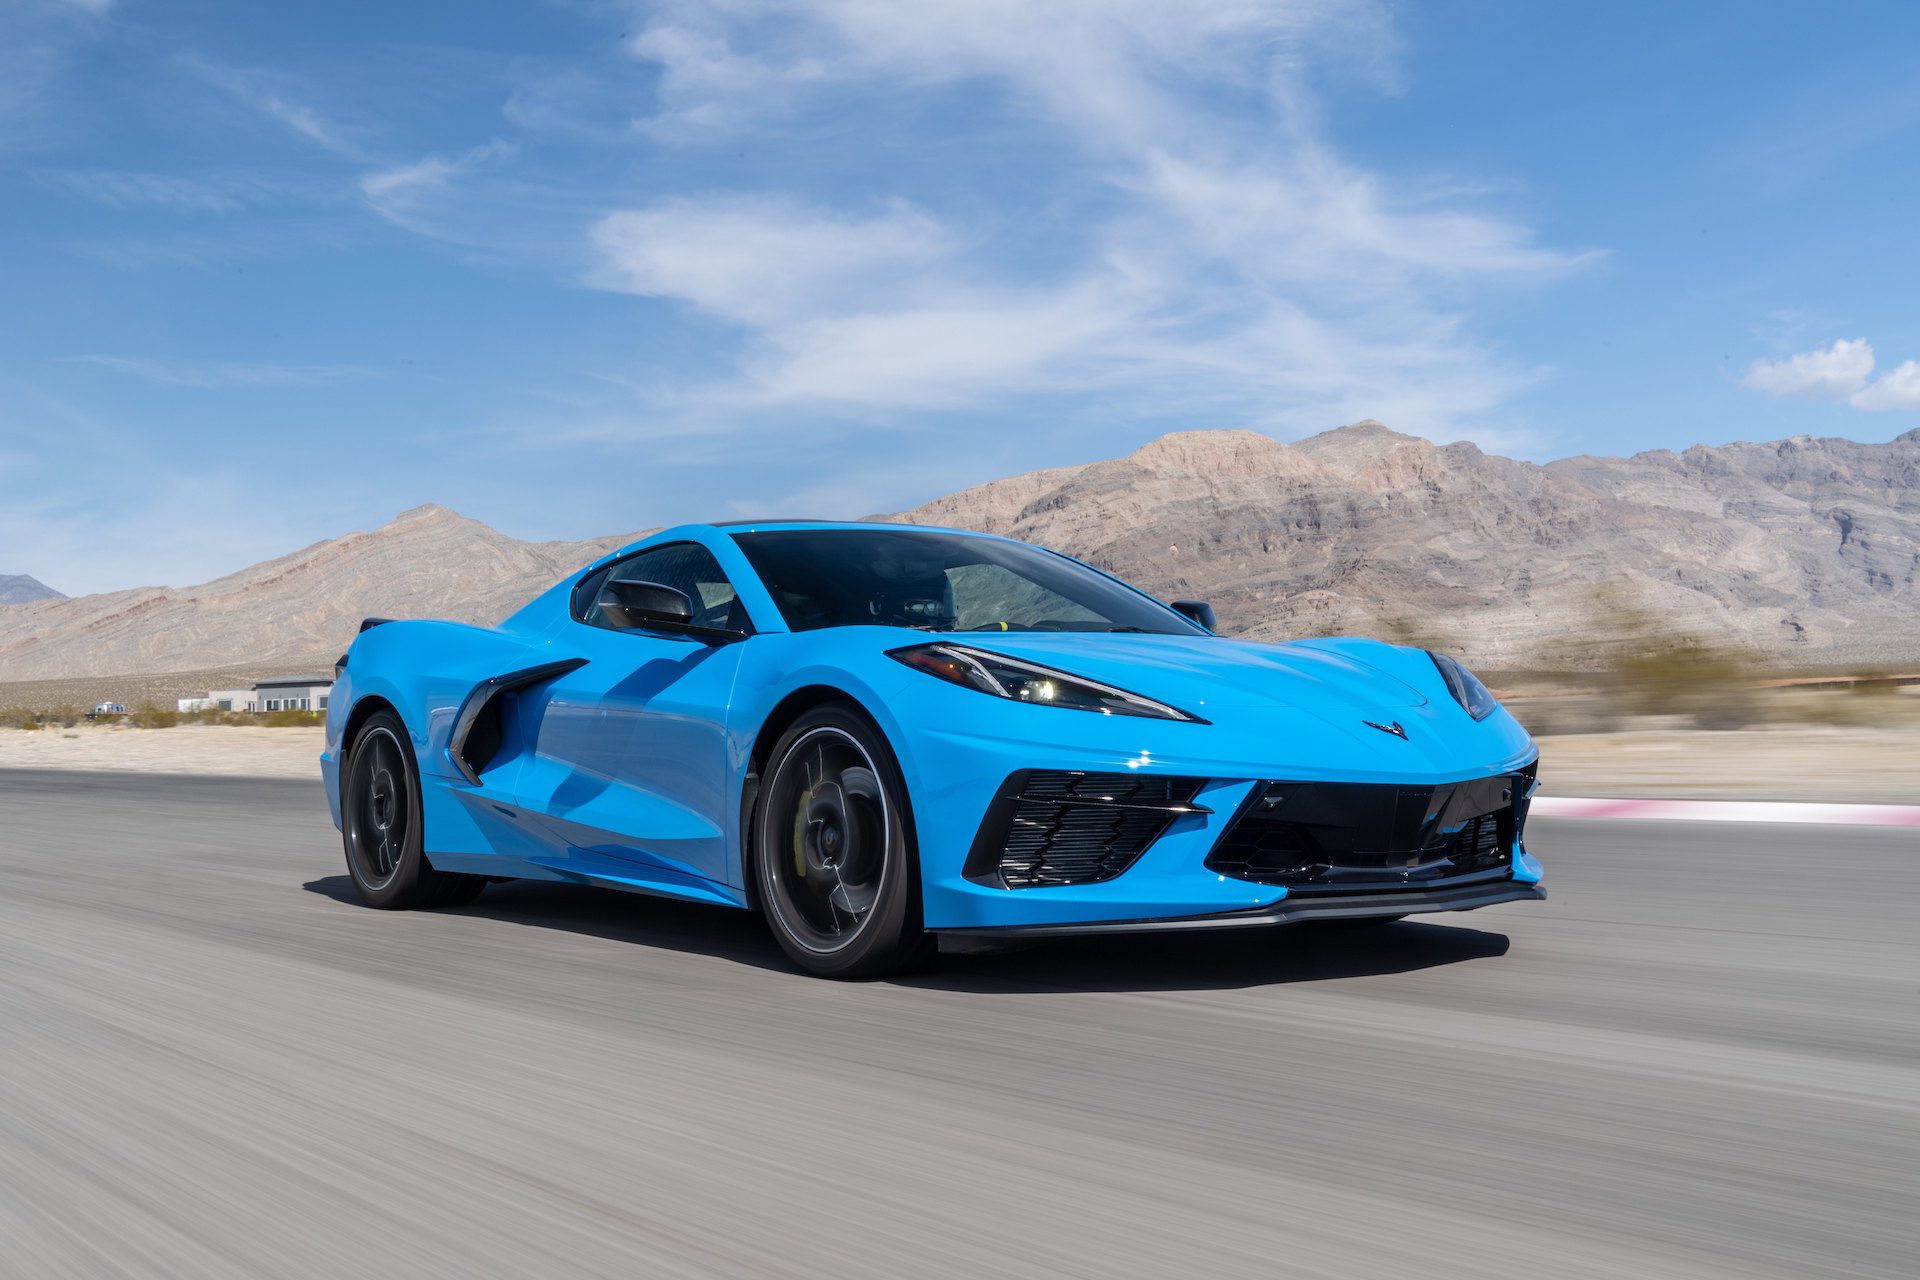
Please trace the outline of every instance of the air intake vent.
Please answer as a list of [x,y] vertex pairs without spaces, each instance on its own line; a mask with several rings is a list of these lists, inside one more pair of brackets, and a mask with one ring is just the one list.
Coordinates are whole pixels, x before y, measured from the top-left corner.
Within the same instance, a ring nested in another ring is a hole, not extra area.
[[1016,889],[1095,883],[1119,876],[1181,815],[1208,812],[1191,802],[1205,780],[1151,775],[1052,771],[1025,771],[1011,775],[990,807],[964,870],[970,879]]
[[1508,872],[1521,817],[1517,807],[1532,779],[1530,771],[1435,786],[1274,782],[1257,792],[1231,823],[1205,864],[1211,869],[1237,878],[1287,886],[1298,892],[1407,888],[1462,877]]

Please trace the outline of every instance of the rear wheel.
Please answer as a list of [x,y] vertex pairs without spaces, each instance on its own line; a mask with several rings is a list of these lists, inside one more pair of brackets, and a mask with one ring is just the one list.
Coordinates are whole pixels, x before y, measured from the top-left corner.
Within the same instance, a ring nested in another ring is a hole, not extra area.
[[487,884],[484,877],[439,872],[432,867],[423,850],[424,825],[417,769],[406,729],[394,713],[380,710],[365,720],[348,752],[342,798],[342,831],[347,865],[357,893],[367,905],[385,909],[454,906],[472,901]]
[[850,709],[827,705],[803,715],[775,744],[757,801],[754,821],[755,866],[764,910],[777,942],[798,965],[817,975],[839,978],[873,977],[914,967],[932,954],[933,940],[922,928],[917,858],[899,772],[880,734]]

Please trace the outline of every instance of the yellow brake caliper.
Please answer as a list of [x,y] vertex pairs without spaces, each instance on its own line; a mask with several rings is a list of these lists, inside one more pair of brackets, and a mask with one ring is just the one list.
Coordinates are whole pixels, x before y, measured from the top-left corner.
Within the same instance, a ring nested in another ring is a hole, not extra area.
[[807,878],[807,869],[804,847],[807,825],[807,817],[810,812],[813,790],[810,786],[802,795],[796,812],[792,845],[796,872],[803,880]]

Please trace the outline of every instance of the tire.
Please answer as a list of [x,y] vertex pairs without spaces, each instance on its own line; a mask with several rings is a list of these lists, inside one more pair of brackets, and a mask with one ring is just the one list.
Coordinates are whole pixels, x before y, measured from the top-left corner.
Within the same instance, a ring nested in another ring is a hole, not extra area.
[[369,906],[389,910],[458,906],[471,902],[488,883],[484,877],[435,871],[423,850],[424,822],[417,766],[405,726],[395,713],[383,710],[370,715],[356,735],[347,757],[342,784],[342,837],[347,866],[358,896]]
[[818,976],[842,979],[869,978],[906,971],[925,962],[934,953],[935,941],[922,927],[918,856],[903,780],[882,734],[849,706],[826,705],[806,713],[783,733],[769,756],[766,777],[756,796],[752,832],[754,866],[761,904],[776,941],[797,966]]

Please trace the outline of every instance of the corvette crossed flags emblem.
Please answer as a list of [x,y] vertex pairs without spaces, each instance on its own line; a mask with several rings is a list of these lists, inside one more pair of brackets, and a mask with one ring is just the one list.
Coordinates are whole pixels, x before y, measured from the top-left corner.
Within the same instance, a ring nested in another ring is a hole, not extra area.
[[1407,740],[1407,734],[1403,726],[1397,720],[1387,725],[1363,719],[1363,723],[1372,728],[1398,737],[1403,740]]

